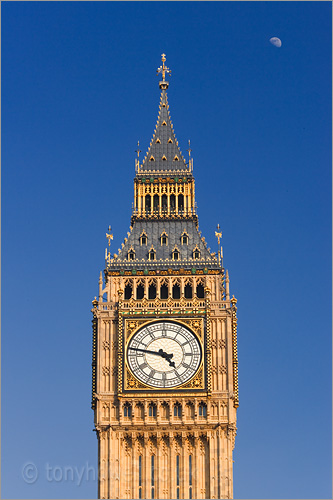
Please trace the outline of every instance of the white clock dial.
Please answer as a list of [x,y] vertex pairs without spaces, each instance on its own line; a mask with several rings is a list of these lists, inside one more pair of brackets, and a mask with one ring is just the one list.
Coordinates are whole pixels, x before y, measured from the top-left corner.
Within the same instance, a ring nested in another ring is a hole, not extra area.
[[195,335],[188,329],[182,325],[175,322],[162,321],[152,323],[135,333],[131,339],[127,347],[127,361],[130,368],[133,373],[139,380],[148,385],[155,388],[170,388],[178,386],[184,383],[193,377],[200,365],[202,356],[200,343]]

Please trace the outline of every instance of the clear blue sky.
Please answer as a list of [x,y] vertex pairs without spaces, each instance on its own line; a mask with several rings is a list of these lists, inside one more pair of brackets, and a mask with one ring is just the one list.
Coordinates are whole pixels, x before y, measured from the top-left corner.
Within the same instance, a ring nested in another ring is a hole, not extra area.
[[[183,154],[191,140],[200,228],[212,249],[216,250],[215,227],[219,222],[223,232],[224,263],[230,274],[231,291],[238,298],[240,402],[234,464],[234,498],[331,498],[331,2],[2,2],[2,498],[96,498],[98,484],[86,467],[97,468],[97,444],[90,405],[91,377],[91,301],[98,292],[98,276],[104,265],[105,231],[112,224],[115,252],[129,229],[133,191],[134,162],[137,140],[146,152],[157,118],[159,95],[157,71],[163,51],[172,70],[168,95],[173,123]],[[28,463],[34,463],[40,475],[32,485],[23,480],[22,468]],[[283,41],[279,49],[268,40],[275,35]],[[78,468],[73,479],[63,471],[67,467]]]

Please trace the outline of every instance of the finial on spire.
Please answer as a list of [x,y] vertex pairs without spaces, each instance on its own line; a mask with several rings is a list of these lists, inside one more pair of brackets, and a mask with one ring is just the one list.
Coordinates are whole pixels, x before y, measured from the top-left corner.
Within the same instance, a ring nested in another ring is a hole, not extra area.
[[192,150],[190,146],[190,140],[188,140],[188,147],[189,145],[187,152],[188,150],[189,156],[189,160],[191,156],[191,152]]
[[215,231],[215,236],[217,237],[218,243],[218,261],[220,266],[222,262],[222,268],[223,266],[223,256],[222,249],[220,246],[220,240],[222,237],[222,232],[220,228],[219,223],[217,226],[217,231]]
[[139,155],[141,151],[139,148],[139,142],[138,140],[137,146],[137,150],[134,151],[137,153],[137,156],[139,160]]
[[110,248],[111,240],[113,240],[113,234],[111,234],[111,226],[109,225],[108,229],[109,233],[106,233],[106,237],[108,241],[108,245]]
[[109,251],[109,253],[106,248],[105,251],[105,261],[106,265],[109,265],[111,260],[111,256],[110,251],[111,240],[113,240],[113,235],[111,232],[111,227],[109,224],[108,231],[106,234],[106,237],[108,241]]
[[166,55],[163,53],[161,56],[162,64],[157,70],[157,74],[162,73],[162,81],[160,82],[159,83],[160,88],[163,89],[167,89],[169,84],[165,79],[165,75],[167,72],[170,76],[171,74],[171,70],[164,64],[166,60]]

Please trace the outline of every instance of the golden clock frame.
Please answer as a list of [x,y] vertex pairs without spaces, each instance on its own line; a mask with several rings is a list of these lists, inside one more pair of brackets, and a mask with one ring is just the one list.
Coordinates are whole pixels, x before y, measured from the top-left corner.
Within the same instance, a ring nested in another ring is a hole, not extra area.
[[[200,394],[211,395],[211,353],[210,330],[210,314],[209,299],[206,299],[206,309],[191,311],[191,315],[184,317],[183,311],[178,311],[170,317],[170,313],[165,313],[153,314],[149,317],[146,316],[143,318],[131,311],[119,309],[118,332],[118,397],[138,396],[145,397],[164,397],[171,392],[173,396],[192,396]],[[166,320],[177,322],[192,331],[200,343],[202,351],[202,357],[200,365],[193,377],[185,383],[173,388],[155,389],[143,383],[133,375],[128,366],[126,356],[126,349],[131,337],[141,328],[151,323]]]

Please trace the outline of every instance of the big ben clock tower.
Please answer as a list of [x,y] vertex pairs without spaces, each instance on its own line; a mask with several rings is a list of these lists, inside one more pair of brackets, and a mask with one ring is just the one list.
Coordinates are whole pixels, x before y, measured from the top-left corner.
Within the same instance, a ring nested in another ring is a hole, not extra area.
[[219,227],[215,233],[218,240],[218,253],[211,252],[199,230],[194,192],[193,162],[190,149],[187,164],[180,150],[171,121],[167,96],[168,83],[165,78],[170,72],[163,53],[159,85],[161,93],[157,123],[147,152],[142,162],[137,158],[134,185],[134,205],[129,232],[117,253],[111,255],[110,244],[113,237],[110,228],[107,234],[109,249],[106,253],[104,276],[100,274],[98,299],[93,300],[93,323],[92,404],[98,441],[99,499],[210,499],[233,498],[233,453],[236,431],[236,412],[238,405],[238,379],[236,298],[230,298],[228,272],[224,269],[220,241],[222,234]]

